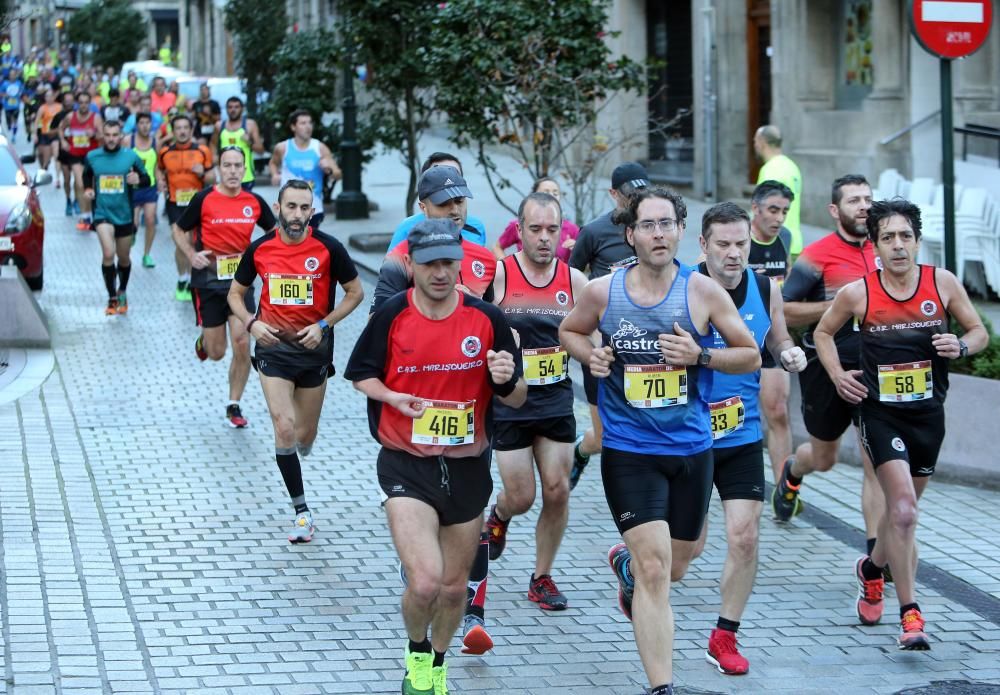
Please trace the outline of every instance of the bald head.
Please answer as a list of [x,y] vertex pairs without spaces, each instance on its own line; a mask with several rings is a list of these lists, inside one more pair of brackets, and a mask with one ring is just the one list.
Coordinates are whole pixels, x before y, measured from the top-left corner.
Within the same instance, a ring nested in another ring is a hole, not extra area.
[[782,140],[781,133],[777,126],[771,124],[762,126],[756,131],[753,141],[754,150],[760,159],[765,162],[777,155],[781,154]]

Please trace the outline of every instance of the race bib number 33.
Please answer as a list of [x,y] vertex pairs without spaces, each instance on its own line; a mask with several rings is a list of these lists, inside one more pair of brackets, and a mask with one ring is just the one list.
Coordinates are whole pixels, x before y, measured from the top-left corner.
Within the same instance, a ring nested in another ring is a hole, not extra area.
[[627,402],[634,408],[659,408],[687,404],[687,372],[685,367],[660,364],[652,365],[624,365],[624,389]]
[[878,365],[879,400],[883,402],[910,402],[928,399],[933,397],[933,384],[931,360],[918,362],[889,365]]
[[411,439],[411,443],[445,446],[454,446],[473,443],[475,427],[474,414],[475,401],[460,402],[444,401],[425,401],[423,415],[413,420]]
[[313,280],[311,276],[303,275],[291,275],[271,274],[268,278],[268,291],[270,305],[300,305],[311,306],[313,302]]
[[556,383],[564,380],[568,373],[568,354],[558,346],[549,348],[523,349],[522,353],[525,381],[529,386],[536,386]]
[[725,400],[709,404],[712,436],[715,441],[739,429],[743,426],[745,417],[745,409],[740,397],[736,396]]

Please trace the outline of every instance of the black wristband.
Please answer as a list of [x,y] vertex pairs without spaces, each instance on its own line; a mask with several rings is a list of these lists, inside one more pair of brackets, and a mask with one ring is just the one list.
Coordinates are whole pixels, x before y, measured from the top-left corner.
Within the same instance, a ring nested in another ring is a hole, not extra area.
[[513,378],[504,384],[497,384],[493,382],[491,376],[491,381],[495,395],[501,398],[507,397],[509,395],[514,391],[519,378],[516,373]]

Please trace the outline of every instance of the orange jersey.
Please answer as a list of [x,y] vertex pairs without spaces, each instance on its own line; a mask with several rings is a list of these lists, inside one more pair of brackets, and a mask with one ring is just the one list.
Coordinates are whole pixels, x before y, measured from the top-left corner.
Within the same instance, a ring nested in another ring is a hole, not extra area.
[[58,103],[46,104],[40,105],[37,116],[37,124],[39,131],[43,134],[47,134],[51,133],[51,124],[55,116],[63,110],[62,105]]
[[206,172],[213,166],[212,152],[205,146],[190,142],[184,145],[175,144],[161,148],[158,155],[158,168],[165,173],[168,186],[168,200],[180,206],[185,206],[190,203],[195,194],[204,187],[203,176],[194,173],[191,168],[197,164],[201,164]]

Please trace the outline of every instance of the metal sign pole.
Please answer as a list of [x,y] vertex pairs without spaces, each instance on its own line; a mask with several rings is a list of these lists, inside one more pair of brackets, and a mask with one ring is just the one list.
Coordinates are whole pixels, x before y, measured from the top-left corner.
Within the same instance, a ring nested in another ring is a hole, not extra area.
[[952,60],[945,58],[940,58],[941,115],[942,133],[942,177],[944,200],[943,210],[944,218],[944,240],[945,266],[947,270],[956,273],[955,221],[954,188],[953,120],[952,95]]

